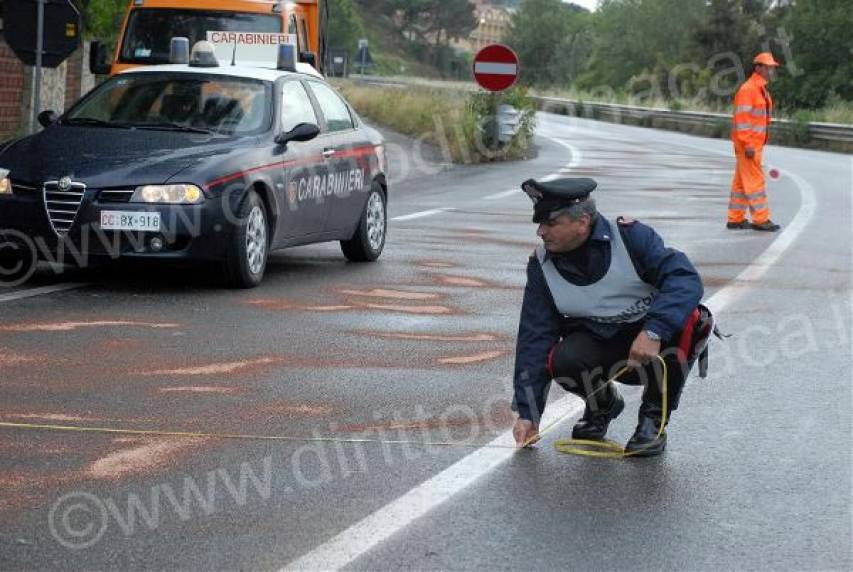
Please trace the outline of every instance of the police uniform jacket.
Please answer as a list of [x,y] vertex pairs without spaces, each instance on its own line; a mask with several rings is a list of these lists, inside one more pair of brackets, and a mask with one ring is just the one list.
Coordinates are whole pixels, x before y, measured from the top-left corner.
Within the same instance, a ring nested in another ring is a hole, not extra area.
[[[569,253],[548,254],[562,277],[575,285],[584,286],[597,282],[606,274],[610,265],[612,232],[620,232],[638,276],[645,282],[655,287],[658,293],[643,321],[643,328],[655,332],[666,342],[680,332],[687,318],[703,297],[703,286],[700,276],[685,254],[677,250],[665,247],[661,237],[650,227],[639,222],[620,221],[616,228],[601,215],[597,215],[590,237],[585,244]],[[603,340],[616,335],[625,325],[599,323],[563,316],[559,313],[546,282],[540,263],[534,253],[529,260],[517,342],[513,407],[521,418],[538,422],[544,407],[551,379],[546,367],[548,353],[561,338],[571,332],[582,330]]]

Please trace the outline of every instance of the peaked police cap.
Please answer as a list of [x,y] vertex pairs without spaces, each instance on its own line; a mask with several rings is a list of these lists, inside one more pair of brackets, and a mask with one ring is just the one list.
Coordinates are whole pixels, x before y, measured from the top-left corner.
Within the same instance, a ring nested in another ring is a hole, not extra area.
[[522,188],[534,203],[534,210],[533,223],[539,223],[545,222],[559,215],[559,211],[586,200],[597,187],[597,182],[590,178],[564,178],[546,182],[541,182],[530,179],[522,183]]

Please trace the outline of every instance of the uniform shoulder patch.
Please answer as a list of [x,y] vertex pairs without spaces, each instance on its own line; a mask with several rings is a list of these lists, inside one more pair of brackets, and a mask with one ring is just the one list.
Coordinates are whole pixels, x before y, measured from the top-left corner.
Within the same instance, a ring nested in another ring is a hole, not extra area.
[[636,223],[636,219],[632,219],[634,218],[620,216],[617,220],[618,224],[625,226],[630,226]]

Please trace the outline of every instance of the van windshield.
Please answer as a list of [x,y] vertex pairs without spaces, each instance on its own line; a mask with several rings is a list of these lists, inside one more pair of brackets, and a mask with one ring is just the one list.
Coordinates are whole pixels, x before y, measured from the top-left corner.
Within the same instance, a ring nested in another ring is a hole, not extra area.
[[163,9],[144,8],[133,10],[130,15],[127,28],[120,54],[120,62],[125,63],[152,64],[162,64],[169,63],[170,42],[173,37],[189,37],[190,46],[201,40],[207,39],[207,31],[269,32],[276,33],[283,33],[283,22],[279,15],[269,14],[243,13],[201,10]]

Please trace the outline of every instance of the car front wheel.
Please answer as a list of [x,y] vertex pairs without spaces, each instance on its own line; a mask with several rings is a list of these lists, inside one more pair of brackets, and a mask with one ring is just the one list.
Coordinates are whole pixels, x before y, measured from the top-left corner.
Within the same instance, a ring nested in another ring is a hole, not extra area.
[[230,286],[237,288],[253,288],[260,284],[265,271],[269,250],[269,245],[267,215],[265,205],[256,192],[252,190],[248,193],[241,206],[238,216],[238,221],[233,230],[225,263],[225,275]]
[[387,231],[387,209],[384,191],[378,183],[373,183],[372,188],[354,236],[350,240],[341,241],[341,249],[348,260],[356,262],[365,262],[374,261],[379,258],[384,248]]

